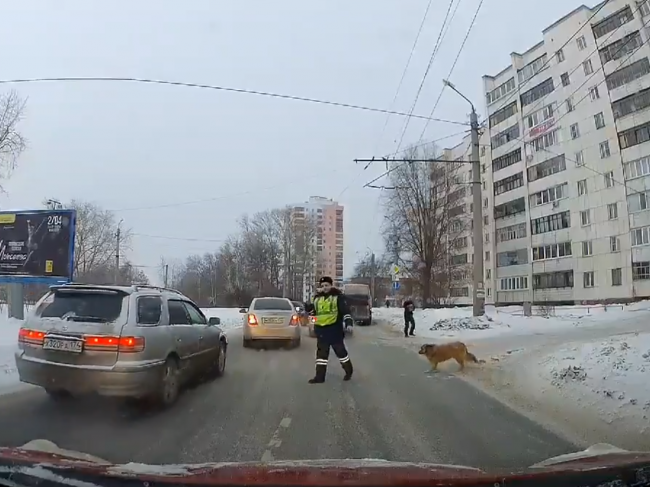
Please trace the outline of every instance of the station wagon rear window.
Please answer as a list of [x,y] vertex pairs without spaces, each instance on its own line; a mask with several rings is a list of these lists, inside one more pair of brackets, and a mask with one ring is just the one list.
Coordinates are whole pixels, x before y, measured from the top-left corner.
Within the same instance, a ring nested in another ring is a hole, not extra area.
[[49,295],[36,311],[36,315],[45,318],[56,318],[81,321],[113,322],[119,317],[123,306],[124,294],[116,292],[77,292],[68,290],[61,292],[55,291]]
[[293,311],[292,303],[285,299],[275,298],[262,298],[254,301],[253,308],[255,310],[274,310]]

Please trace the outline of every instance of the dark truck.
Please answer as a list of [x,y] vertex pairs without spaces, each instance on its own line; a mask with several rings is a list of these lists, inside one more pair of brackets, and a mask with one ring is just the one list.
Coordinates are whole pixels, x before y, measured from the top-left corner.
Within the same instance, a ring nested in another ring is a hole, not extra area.
[[342,291],[350,308],[350,312],[355,323],[364,326],[369,326],[372,322],[372,299],[369,286],[364,284],[344,284]]

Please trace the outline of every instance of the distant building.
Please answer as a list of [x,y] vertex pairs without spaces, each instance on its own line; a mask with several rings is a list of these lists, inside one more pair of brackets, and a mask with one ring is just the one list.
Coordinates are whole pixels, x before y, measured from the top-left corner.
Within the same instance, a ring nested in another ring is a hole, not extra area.
[[344,272],[343,261],[344,237],[343,220],[343,206],[331,199],[312,195],[306,203],[292,207],[291,218],[294,225],[304,224],[306,227],[309,222],[314,226],[314,236],[308,244],[314,256],[312,267],[306,272],[304,282],[302,283],[304,300],[315,293],[315,284],[321,276],[331,276],[337,285],[342,285]]

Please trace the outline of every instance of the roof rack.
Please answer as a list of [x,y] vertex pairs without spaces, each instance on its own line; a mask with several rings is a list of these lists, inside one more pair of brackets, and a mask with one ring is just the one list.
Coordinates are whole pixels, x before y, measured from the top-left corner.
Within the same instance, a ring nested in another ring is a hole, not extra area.
[[149,289],[169,292],[181,295],[183,294],[178,290],[159,286],[152,285],[136,284],[138,285],[134,285],[135,290],[145,289]]

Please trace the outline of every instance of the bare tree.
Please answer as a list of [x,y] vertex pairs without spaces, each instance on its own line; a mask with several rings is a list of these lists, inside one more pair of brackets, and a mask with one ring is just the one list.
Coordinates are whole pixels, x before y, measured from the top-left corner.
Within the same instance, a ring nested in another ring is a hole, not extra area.
[[368,252],[356,263],[353,270],[352,277],[360,277],[364,278],[377,277],[390,277],[391,263],[390,258],[386,255],[380,256],[375,258],[374,267],[372,261],[372,255]]
[[[401,265],[419,282],[422,301],[425,306],[443,302],[450,298],[450,288],[453,282],[463,278],[462,263],[456,268],[452,259],[453,249],[458,246],[458,241],[467,231],[470,220],[457,201],[470,187],[458,177],[458,162],[421,162],[394,163],[389,174],[392,190],[387,191],[384,198],[385,218],[384,234],[388,242],[399,241]],[[413,147],[406,152],[406,159],[438,159],[435,146]]]
[[18,129],[19,124],[23,118],[26,103],[25,99],[20,98],[16,92],[12,91],[0,95],[0,177],[4,178],[8,178],[16,166],[18,158],[26,148],[26,140]]
[[[74,275],[76,280],[81,280],[92,282],[94,278],[103,280],[102,273],[110,269],[115,269],[114,261],[116,252],[117,242],[116,234],[118,225],[114,214],[90,202],[74,200],[67,206],[76,210],[77,215],[74,262]],[[129,247],[131,231],[122,229],[120,243],[120,253],[125,254]]]

